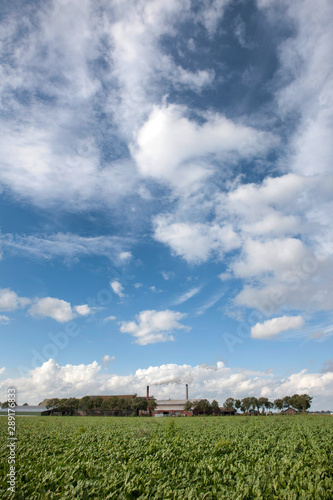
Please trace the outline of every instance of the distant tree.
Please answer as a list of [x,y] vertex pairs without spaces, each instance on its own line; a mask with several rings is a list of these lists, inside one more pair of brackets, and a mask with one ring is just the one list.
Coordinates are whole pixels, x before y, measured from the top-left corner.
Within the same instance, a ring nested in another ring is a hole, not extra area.
[[97,396],[93,398],[93,408],[100,408],[103,402],[103,398],[99,396]]
[[241,409],[242,405],[241,401],[238,399],[235,400],[235,405],[234,405],[237,410]]
[[[229,410],[233,409],[236,405],[236,400],[234,398],[230,397],[224,402],[223,406],[225,409],[229,409]],[[239,401],[238,399],[237,401]]]
[[115,396],[114,396],[108,400],[109,402],[109,407],[113,409],[118,409],[119,407],[118,398]]
[[311,397],[306,394],[300,395],[296,394],[291,397],[289,402],[292,407],[299,411],[303,411],[305,412],[311,405],[312,397]]
[[194,404],[194,409],[196,414],[202,414],[206,415],[206,414],[211,412],[211,406],[208,400],[206,399],[201,399]]
[[72,410],[75,410],[79,408],[80,400],[72,397],[73,398],[68,398],[66,402],[66,406]]
[[258,400],[259,409],[262,409],[262,413],[264,413],[264,408],[266,408],[268,403],[269,403],[268,398],[262,397],[261,396]]
[[156,410],[155,409],[157,405],[157,403],[155,399],[149,399],[148,404],[147,406],[150,411]]
[[28,403],[24,403],[23,406],[29,406]]
[[85,410],[92,409],[93,407],[93,400],[92,398],[88,396],[85,396],[80,399],[79,406],[80,409]]
[[285,396],[282,401],[283,401],[283,408],[287,408],[291,406],[291,397],[289,396]]
[[134,397],[130,402],[130,406],[133,410],[137,411],[141,410],[146,411],[148,406],[148,402],[147,402],[146,398],[142,397]]
[[59,403],[60,400],[57,398],[51,398],[53,399],[48,399],[45,405],[47,407],[45,408],[57,407]]
[[246,397],[241,400],[242,404],[243,409],[244,407],[244,412],[248,412],[249,411],[251,407],[253,402],[251,397]]
[[256,397],[250,397],[251,405],[251,407],[253,411],[257,409],[258,411],[258,413],[260,408],[258,400]]
[[274,399],[274,404],[275,408],[279,410],[280,412],[284,406],[284,404],[283,399],[276,399],[275,401]]
[[273,408],[274,404],[268,400],[267,401],[265,404],[266,411],[267,410],[269,410]]
[[214,414],[218,414],[220,411],[219,407],[219,403],[215,400],[213,400],[210,406],[210,408],[213,413]]
[[193,404],[191,401],[187,400],[184,406],[184,410],[186,411],[190,411],[192,410]]

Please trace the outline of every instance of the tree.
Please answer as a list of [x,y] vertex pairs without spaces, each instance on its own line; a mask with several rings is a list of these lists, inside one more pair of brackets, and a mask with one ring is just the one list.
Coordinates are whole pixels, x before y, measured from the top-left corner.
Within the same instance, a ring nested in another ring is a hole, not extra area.
[[66,406],[72,410],[75,410],[79,408],[80,400],[76,398],[68,398],[66,402]]
[[296,394],[289,398],[289,404],[294,408],[299,411],[303,411],[305,412],[311,405],[312,397],[311,397],[306,394],[300,395]]
[[283,399],[276,399],[275,401],[274,399],[274,404],[275,408],[279,410],[280,411],[281,411],[284,405]]
[[283,401],[283,408],[289,408],[287,407],[291,406],[291,397],[289,396],[285,396],[282,401]]
[[9,403],[7,400],[6,402],[2,403],[1,408],[6,408],[11,407],[14,403],[14,406],[17,406],[17,403],[13,401]]
[[99,396],[93,398],[93,408],[100,408],[103,402],[103,398]]
[[306,394],[304,394],[300,396],[301,399],[302,409],[304,412],[311,407],[312,401],[313,398]]
[[[236,400],[234,398],[230,397],[224,402],[223,406],[225,409],[232,410],[236,405]],[[239,401],[238,399],[237,401]]]
[[241,409],[242,405],[241,401],[238,399],[236,399],[235,402],[235,407],[237,410]]
[[59,403],[60,400],[57,398],[51,398],[53,399],[48,399],[45,406],[47,407],[45,408],[57,407]]
[[213,400],[210,406],[211,410],[214,414],[218,414],[220,411],[218,402],[215,400]]
[[88,396],[85,396],[80,399],[79,406],[80,409],[85,410],[92,409],[93,407],[93,399]]
[[262,413],[264,413],[264,408],[267,408],[267,404],[269,407],[269,403],[268,398],[262,397],[261,396],[258,400],[259,410],[260,408],[262,409]]
[[248,397],[246,397],[241,400],[242,406],[245,409],[242,411],[246,412],[244,411],[248,412],[250,409],[252,405],[252,398]]
[[193,404],[191,401],[187,400],[184,406],[184,410],[186,411],[190,411],[192,410]]
[[24,403],[23,406],[29,406],[28,403]]
[[265,404],[266,411],[267,410],[269,410],[273,408],[274,404],[268,400],[267,401]]
[[260,406],[259,405],[258,399],[255,397],[250,397],[249,400],[250,398],[252,410],[255,411],[255,409],[257,409],[259,413]]
[[205,415],[211,411],[211,406],[208,400],[206,399],[202,399],[200,400],[194,404],[194,409],[196,414],[201,414],[203,413]]
[[148,407],[149,411],[151,411],[155,410],[155,409],[157,405],[156,400],[154,399],[149,399],[147,407]]

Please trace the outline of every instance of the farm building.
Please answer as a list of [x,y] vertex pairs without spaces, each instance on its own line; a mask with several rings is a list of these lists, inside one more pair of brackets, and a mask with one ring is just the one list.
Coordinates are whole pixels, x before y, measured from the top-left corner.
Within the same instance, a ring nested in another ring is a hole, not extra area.
[[221,407],[219,408],[220,412],[220,415],[226,415],[224,416],[231,415],[235,415],[236,411],[233,407],[232,409]]
[[[25,415],[26,416],[46,416],[51,414],[52,410],[47,408],[44,406],[39,405],[37,406],[16,406],[15,409],[15,416]],[[0,410],[0,416],[3,415],[7,415],[8,413],[8,408],[3,408],[1,409]],[[14,415],[13,413],[10,414]]]
[[[185,405],[187,401],[186,399],[173,400],[170,399],[166,400],[156,400],[157,405],[155,409],[152,413],[153,416],[179,416],[181,415],[186,416],[193,416],[193,410],[184,410]],[[193,403],[198,400],[189,400]]]
[[298,413],[298,411],[293,408],[290,407],[288,408],[282,412],[283,414],[288,415],[294,415]]

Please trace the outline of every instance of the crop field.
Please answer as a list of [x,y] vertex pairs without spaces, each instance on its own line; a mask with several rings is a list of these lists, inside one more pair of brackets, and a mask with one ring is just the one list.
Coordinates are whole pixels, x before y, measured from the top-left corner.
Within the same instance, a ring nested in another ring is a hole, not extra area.
[[154,419],[150,418],[84,417],[17,417],[16,422],[18,441],[16,451],[16,491],[14,495],[7,492],[6,476],[8,472],[6,438],[7,418],[0,418],[1,445],[0,454],[0,498],[37,499],[200,499],[333,499],[333,416],[266,417],[207,417]]

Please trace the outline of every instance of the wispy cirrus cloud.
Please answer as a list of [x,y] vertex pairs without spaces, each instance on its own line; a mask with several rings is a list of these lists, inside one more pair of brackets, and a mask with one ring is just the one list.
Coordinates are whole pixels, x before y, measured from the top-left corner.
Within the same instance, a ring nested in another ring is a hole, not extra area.
[[175,300],[174,304],[177,305],[181,304],[187,301],[196,295],[201,291],[202,287],[201,285],[200,287],[196,287],[192,288],[180,296]]
[[[120,236],[100,236],[86,237],[70,233],[40,234],[25,235],[11,234],[0,234],[0,241],[4,252],[22,254],[38,258],[48,259],[61,258],[69,260],[90,256],[104,256],[121,264],[130,258],[130,252],[124,249],[129,247],[134,243],[134,239]],[[124,260],[124,253],[126,258]]]

